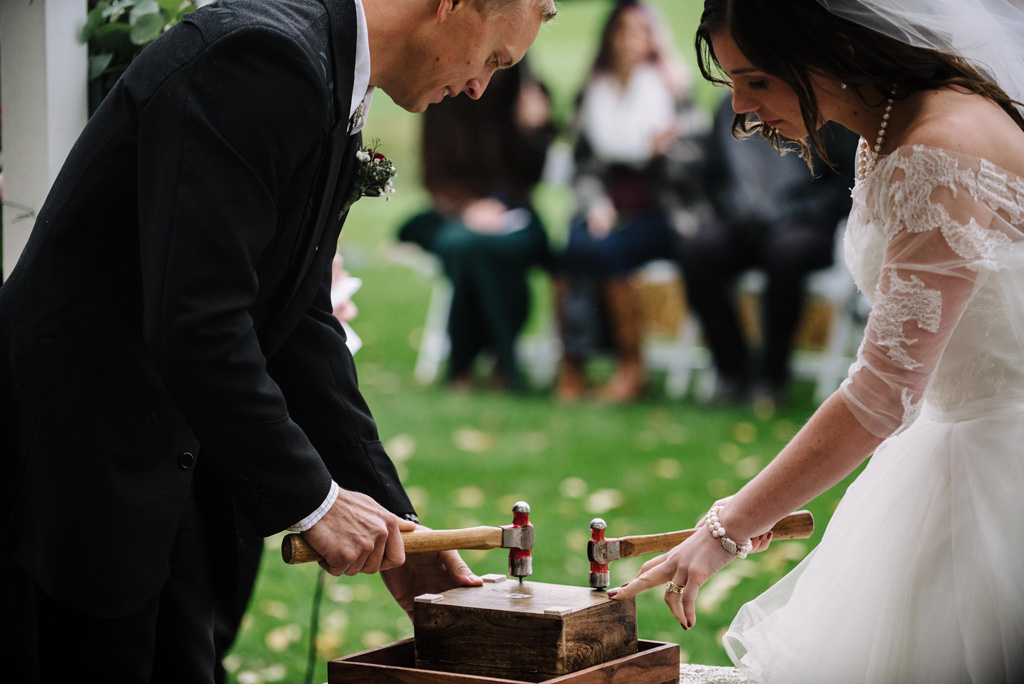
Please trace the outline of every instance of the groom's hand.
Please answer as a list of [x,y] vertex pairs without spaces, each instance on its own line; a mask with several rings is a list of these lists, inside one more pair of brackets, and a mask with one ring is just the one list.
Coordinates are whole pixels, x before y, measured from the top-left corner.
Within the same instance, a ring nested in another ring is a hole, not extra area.
[[407,613],[411,620],[415,597],[425,593],[440,593],[459,586],[482,586],[482,579],[475,575],[461,558],[457,551],[449,551],[414,553],[407,556],[404,565],[381,572],[382,580],[397,602]]
[[332,575],[354,575],[360,573],[374,573],[401,565],[406,560],[401,532],[415,529],[415,523],[402,519],[383,508],[367,495],[342,489],[336,500],[325,516],[308,530],[302,532],[303,538],[324,558],[319,563],[323,569]]

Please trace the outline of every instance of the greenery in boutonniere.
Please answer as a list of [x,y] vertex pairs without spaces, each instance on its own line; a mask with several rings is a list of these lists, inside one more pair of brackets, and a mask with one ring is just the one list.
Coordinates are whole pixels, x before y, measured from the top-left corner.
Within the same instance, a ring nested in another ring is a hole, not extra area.
[[131,62],[146,46],[179,21],[185,15],[210,0],[88,0],[88,16],[80,35],[81,40],[89,45],[89,112],[93,112]]
[[358,197],[367,196],[372,197],[385,196],[386,201],[390,200],[389,195],[395,192],[394,184],[397,172],[393,163],[380,152],[380,139],[375,139],[371,144],[356,153],[359,166],[357,171]]

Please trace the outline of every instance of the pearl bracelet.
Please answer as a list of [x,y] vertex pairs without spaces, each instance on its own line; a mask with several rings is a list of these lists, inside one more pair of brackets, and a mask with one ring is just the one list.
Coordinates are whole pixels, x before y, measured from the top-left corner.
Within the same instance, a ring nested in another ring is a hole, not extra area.
[[742,559],[752,550],[752,544],[749,540],[743,544],[738,544],[726,535],[726,529],[720,524],[719,517],[719,513],[723,507],[721,506],[714,506],[705,517],[706,525],[709,530],[714,537],[719,539],[724,549],[728,552]]

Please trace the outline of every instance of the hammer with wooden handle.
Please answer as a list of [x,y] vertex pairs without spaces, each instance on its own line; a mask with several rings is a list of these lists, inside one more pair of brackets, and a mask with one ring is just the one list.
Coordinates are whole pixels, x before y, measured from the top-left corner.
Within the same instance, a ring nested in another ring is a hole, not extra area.
[[[669,551],[695,533],[698,529],[690,529],[667,533],[631,536],[609,539],[605,538],[606,522],[596,517],[591,523],[592,534],[588,546],[588,557],[591,563],[589,579],[589,586],[598,589],[606,589],[610,584],[610,574],[607,563],[618,559]],[[810,537],[814,530],[813,515],[808,511],[797,511],[783,518],[772,527],[773,540],[784,539],[798,539]]]
[[[532,573],[532,548],[535,538],[535,530],[529,519],[530,506],[521,500],[513,506],[513,523],[507,526],[495,527],[483,526],[451,530],[414,530],[401,532],[406,553],[452,550],[509,548],[509,574],[521,580]],[[286,563],[294,564],[324,560],[317,552],[298,534],[289,534],[284,537],[282,544],[282,557]]]

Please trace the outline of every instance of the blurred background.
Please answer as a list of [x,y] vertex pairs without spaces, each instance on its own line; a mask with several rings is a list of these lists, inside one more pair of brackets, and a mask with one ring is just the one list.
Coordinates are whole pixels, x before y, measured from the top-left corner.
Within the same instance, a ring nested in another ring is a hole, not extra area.
[[[610,0],[558,0],[558,18],[543,27],[513,85],[545,94],[524,104],[495,82],[479,103],[462,96],[427,115],[409,114],[378,91],[363,135],[398,168],[395,194],[354,204],[339,243],[337,314],[350,326],[360,384],[423,523],[436,529],[509,524],[514,502],[527,500],[537,532],[531,581],[587,586],[589,522],[597,515],[607,520],[609,537],[691,528],[716,499],[733,493],[772,458],[844,376],[865,310],[841,266],[832,265],[839,215],[820,223],[817,256],[793,267],[800,276],[785,295],[759,260],[771,254],[749,216],[732,222],[744,227],[722,233],[746,258],[723,261],[724,283],[715,285],[731,304],[687,298],[711,280],[688,281],[680,266],[711,228],[728,224],[714,195],[730,181],[720,168],[728,155],[707,144],[727,93],[701,80],[691,44],[702,5],[698,0],[648,0],[643,10],[647,43],[640,60],[662,80],[637,86],[613,58],[596,71],[605,78],[603,95],[593,73],[604,34],[621,47],[628,33],[604,30],[617,3]],[[376,577],[331,578],[314,565],[288,566],[281,561],[279,536],[267,539],[253,595],[224,666],[230,682],[325,681],[327,660],[413,636],[411,623]],[[786,573],[815,546],[849,479],[810,504],[818,529],[811,540],[777,542],[765,553],[729,565],[699,592],[697,628],[684,633],[664,605],[660,590],[637,597],[640,638],[679,643],[684,662],[728,665],[719,639],[739,607]],[[94,107],[109,80],[174,17],[153,21],[149,37],[122,13],[153,9],[146,3],[90,0],[90,23],[82,35],[90,43],[90,107]],[[801,160],[773,155],[761,179],[743,179],[755,206],[789,194],[777,185],[795,160],[800,184],[812,178]],[[711,317],[732,306],[733,324],[750,346],[730,384],[725,354],[736,345],[716,349],[703,332],[719,324]],[[624,147],[630,132],[661,126],[647,102],[615,98],[660,89],[668,93],[670,135]],[[500,550],[462,552],[475,574],[506,573],[507,552]],[[654,231],[661,246],[638,238],[625,242],[623,262],[609,266],[603,252],[628,230]],[[634,576],[644,558],[611,563],[612,587]],[[624,206],[615,191],[632,182],[626,197],[649,196],[655,210]],[[575,366],[566,365],[572,330],[587,338]],[[613,208],[615,219],[603,232],[586,208]],[[780,361],[766,363],[771,337],[785,337]],[[625,219],[650,214],[665,220],[636,229]],[[607,113],[620,111],[638,122],[608,124]]]

